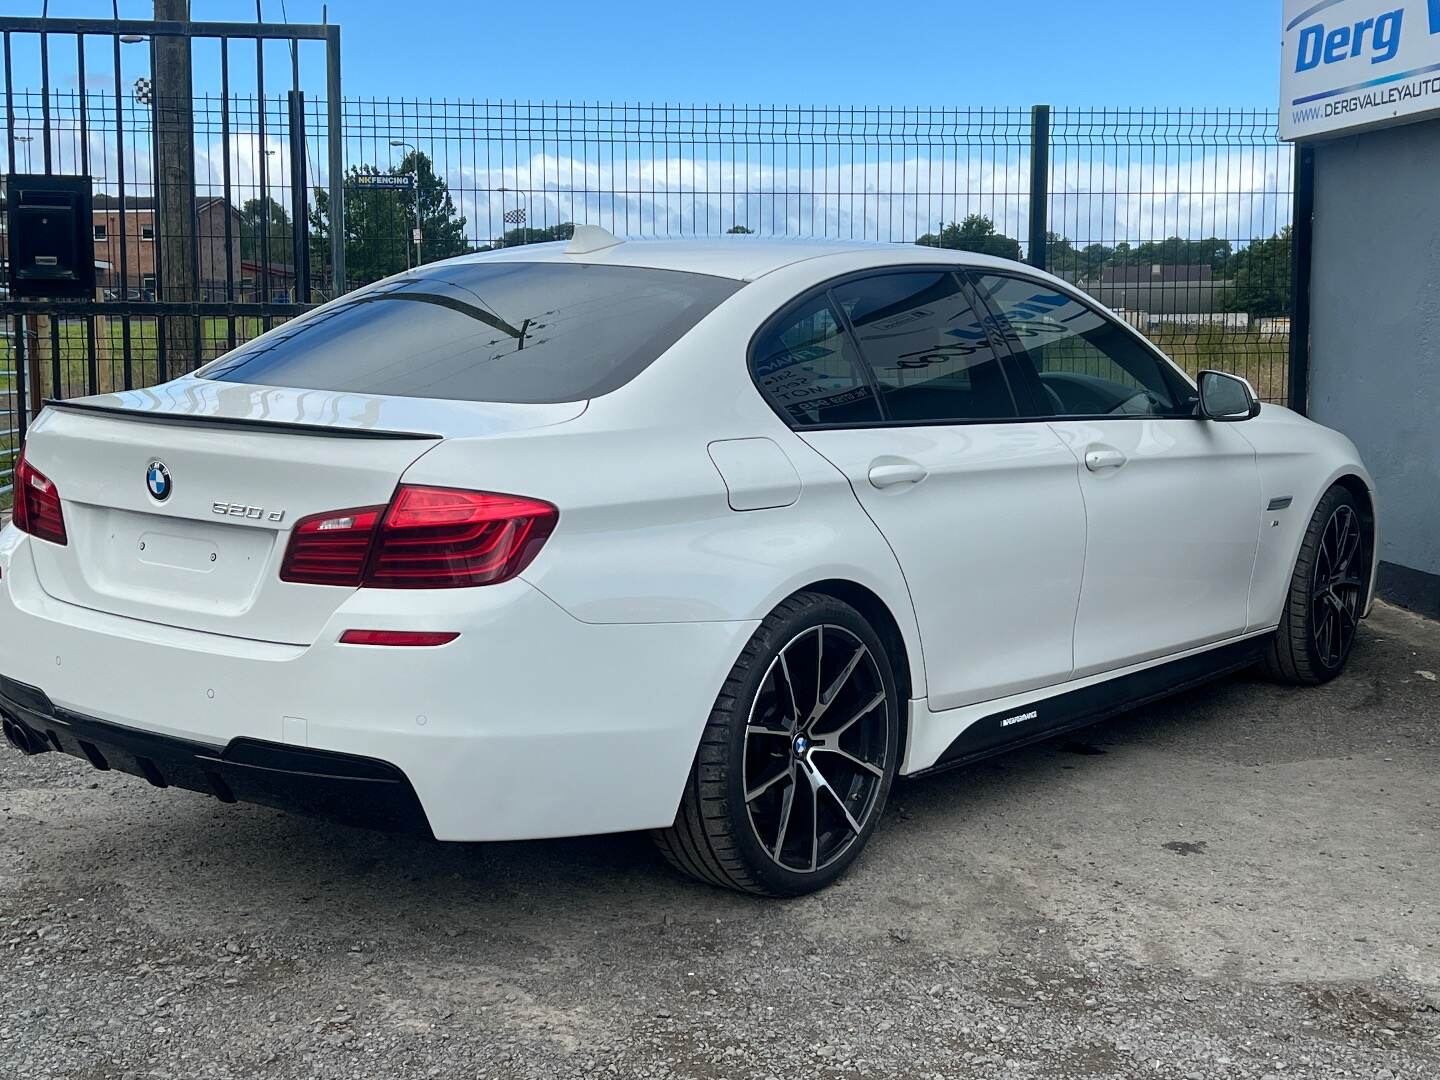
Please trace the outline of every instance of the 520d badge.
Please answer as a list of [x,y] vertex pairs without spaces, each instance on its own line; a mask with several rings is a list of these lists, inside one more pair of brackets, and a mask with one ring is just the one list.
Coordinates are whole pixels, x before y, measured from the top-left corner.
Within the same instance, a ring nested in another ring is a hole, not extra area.
[[216,515],[241,518],[247,520],[258,521],[262,520],[272,523],[279,523],[283,521],[286,513],[284,510],[267,512],[263,507],[243,504],[217,501],[212,503],[212,513]]

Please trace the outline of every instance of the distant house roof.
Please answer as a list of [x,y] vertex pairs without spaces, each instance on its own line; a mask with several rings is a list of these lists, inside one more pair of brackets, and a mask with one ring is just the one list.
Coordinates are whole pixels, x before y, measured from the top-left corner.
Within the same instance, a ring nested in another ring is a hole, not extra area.
[[1205,263],[1193,264],[1165,264],[1109,266],[1102,269],[1101,284],[1128,285],[1146,285],[1156,283],[1202,283],[1211,281],[1213,277],[1212,265]]
[[[155,198],[148,196],[127,196],[125,200],[125,211],[155,209]],[[120,204],[119,198],[102,192],[93,197],[93,210],[119,210]],[[217,206],[226,206],[225,199],[216,195],[196,198],[196,212],[200,213]],[[228,207],[232,213],[239,214],[238,208]]]
[[1108,307],[1152,314],[1207,314],[1224,310],[1233,281],[1222,279],[1183,281],[1167,281],[1157,279],[1138,282],[1103,282],[1084,285],[1085,290]]
[[[119,198],[103,193],[94,195],[93,202],[93,208],[97,210],[119,209]],[[125,205],[126,210],[154,209],[154,199],[149,197],[126,196]]]
[[[268,273],[272,279],[290,279],[296,276],[296,269],[290,264],[272,262],[268,265]],[[264,265],[257,260],[242,259],[241,264],[242,272],[248,276],[259,277]]]

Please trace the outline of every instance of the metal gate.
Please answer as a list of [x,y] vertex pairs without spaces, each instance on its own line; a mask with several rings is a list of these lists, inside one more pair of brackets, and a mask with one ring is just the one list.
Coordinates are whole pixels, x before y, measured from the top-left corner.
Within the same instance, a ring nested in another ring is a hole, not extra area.
[[[4,140],[0,141],[7,197],[20,176],[89,177],[94,214],[88,225],[95,252],[95,293],[78,299],[22,299],[2,287],[9,273],[0,274],[0,508],[8,504],[18,446],[45,399],[142,387],[176,376],[341,292],[345,288],[339,26],[124,20],[115,19],[0,18],[4,81]],[[8,259],[13,238],[0,232],[0,258]]]

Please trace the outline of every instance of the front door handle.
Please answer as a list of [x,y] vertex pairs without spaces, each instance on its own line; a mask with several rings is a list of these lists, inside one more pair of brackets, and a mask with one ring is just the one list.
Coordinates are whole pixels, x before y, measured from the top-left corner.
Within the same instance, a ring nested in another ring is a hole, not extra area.
[[917,462],[907,461],[903,462],[892,462],[872,465],[868,473],[868,478],[871,485],[877,489],[883,489],[904,484],[916,484],[923,480],[928,474],[926,469]]
[[1121,451],[1111,448],[1093,449],[1086,452],[1084,460],[1087,469],[1093,472],[1097,472],[1121,467],[1127,462],[1127,458]]

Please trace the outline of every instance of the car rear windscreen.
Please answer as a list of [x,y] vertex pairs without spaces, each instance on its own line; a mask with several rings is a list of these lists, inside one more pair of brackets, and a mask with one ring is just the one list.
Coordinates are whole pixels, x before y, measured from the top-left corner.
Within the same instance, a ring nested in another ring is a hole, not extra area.
[[743,283],[705,275],[642,268],[540,262],[482,261],[434,266],[354,292],[271,331],[225,355],[198,373],[201,377],[222,381],[380,395],[523,403],[575,401],[603,395],[628,383]]

